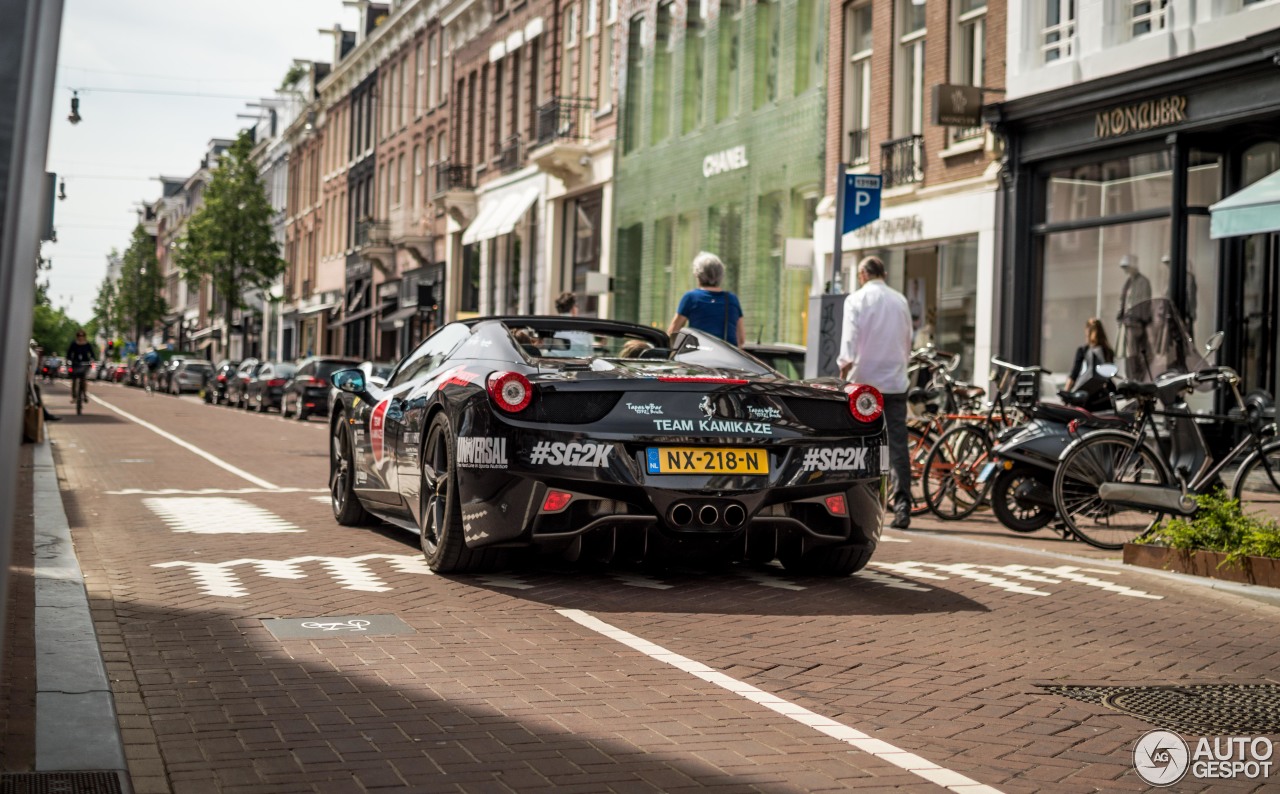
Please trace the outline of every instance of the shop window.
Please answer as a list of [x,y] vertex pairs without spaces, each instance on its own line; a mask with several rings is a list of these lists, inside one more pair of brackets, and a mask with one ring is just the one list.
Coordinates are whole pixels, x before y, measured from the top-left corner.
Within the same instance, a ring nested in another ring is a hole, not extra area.
[[612,298],[613,318],[633,322],[640,322],[641,271],[644,258],[644,231],[642,223],[618,229],[614,292]]
[[758,109],[778,99],[780,40],[781,20],[778,0],[759,0],[755,3],[756,13],[756,28],[754,78],[754,107]]
[[974,342],[976,334],[977,277],[978,265],[978,237],[974,235],[945,243],[939,247],[939,274],[935,304],[926,309],[924,320],[926,326],[932,326],[932,336],[937,348],[961,354],[961,360],[955,377],[967,380],[972,376],[974,360]]
[[1043,0],[1044,20],[1041,32],[1040,43],[1043,60],[1046,64],[1073,57],[1076,33],[1076,0]]
[[598,296],[586,294],[588,273],[600,271],[602,204],[602,192],[596,191],[586,195],[566,200],[565,205],[561,291],[571,291],[579,295],[579,309],[582,314],[593,315],[598,314]]
[[1161,150],[1054,171],[1049,175],[1046,199],[1046,221],[1050,223],[1080,221],[1128,213],[1170,208],[1172,201],[1172,173],[1169,152]]
[[708,218],[708,237],[713,246],[710,250],[719,256],[726,268],[724,288],[737,293],[742,263],[742,206],[739,202],[710,207]]
[[798,94],[822,84],[825,48],[828,26],[826,3],[822,0],[798,0],[796,10],[794,93]]
[[1220,200],[1222,172],[1220,155],[1193,149],[1189,158],[1187,174],[1188,183],[1187,204],[1192,207],[1199,206],[1206,207]]
[[701,221],[701,210],[683,213],[678,219],[673,259],[670,295],[674,303],[671,307],[673,311],[681,296],[688,290],[697,286],[691,267],[693,259],[702,248]]
[[780,311],[782,294],[784,290],[782,262],[785,242],[787,193],[777,191],[761,196],[757,203],[755,267],[745,280],[740,281],[742,292],[739,296],[742,300],[748,339],[769,342],[795,342],[799,340],[784,333],[786,324]]
[[669,289],[674,277],[675,264],[674,259],[674,234],[676,219],[672,217],[657,219],[654,224],[654,236],[653,257],[655,276],[661,267],[661,276],[652,278],[650,289],[650,314],[655,323],[665,323],[674,312],[675,301]]
[[654,77],[652,91],[652,114],[650,144],[661,143],[669,137],[671,129],[672,101],[674,90],[673,82],[674,78],[672,49],[673,45],[672,32],[674,21],[674,3],[669,0],[657,8],[654,47]]
[[899,28],[895,94],[894,137],[921,135],[923,130],[925,81],[925,6],[916,4],[911,0],[899,0]]
[[1167,0],[1130,0],[1130,34],[1135,38],[1166,29]]
[[721,0],[718,25],[716,107],[716,118],[718,122],[737,116],[741,109],[740,74],[742,55],[743,15],[743,0]]
[[1280,169],[1280,143],[1269,141],[1252,146],[1245,151],[1242,159],[1241,180],[1241,188],[1245,187]]
[[869,161],[870,142],[869,137],[871,94],[871,66],[873,5],[869,2],[846,7],[844,14],[844,38],[843,127],[842,133],[843,161],[850,166],[866,165]]
[[463,246],[461,282],[461,292],[459,306],[459,312],[472,313],[479,312],[480,283],[481,267],[481,253],[479,243]]
[[703,125],[704,85],[704,60],[706,21],[705,16],[706,0],[702,0],[696,4],[691,3],[688,8],[684,34],[684,72],[682,84],[683,96],[682,121],[682,133],[687,134]]
[[640,111],[643,105],[643,15],[637,15],[631,19],[628,28],[628,42],[626,68],[625,105],[623,117],[624,131],[623,149],[625,153],[633,152],[639,147],[641,138],[641,118]]
[[[1134,348],[1117,316],[1132,306],[1136,297],[1172,297],[1169,265],[1164,262],[1170,239],[1170,220],[1158,220],[1098,227],[1072,232],[1049,234],[1042,238],[1043,285],[1041,347],[1040,364],[1064,378],[1074,359],[1075,349],[1082,343],[1084,321],[1092,316],[1100,318],[1119,360]],[[1123,375],[1135,370],[1133,361],[1121,362]]]

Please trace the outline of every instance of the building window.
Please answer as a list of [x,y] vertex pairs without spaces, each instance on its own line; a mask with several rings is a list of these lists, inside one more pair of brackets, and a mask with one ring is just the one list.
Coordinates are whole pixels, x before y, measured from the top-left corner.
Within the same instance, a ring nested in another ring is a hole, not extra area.
[[[586,0],[586,11],[585,28],[579,55],[579,97],[584,98],[592,98],[592,93],[595,89],[595,74],[596,70],[595,59],[599,37],[599,0]],[[581,134],[586,134],[585,129]]]
[[756,0],[756,31],[754,77],[754,106],[757,110],[768,103],[776,101],[778,94],[778,76],[781,24],[778,0]]
[[614,37],[616,33],[617,5],[619,0],[602,0],[605,6],[604,31],[601,39],[600,76],[599,82],[600,86],[597,98],[597,107],[602,111],[612,107],[614,90]]
[[1135,38],[1166,29],[1166,14],[1168,0],[1130,0],[1130,23],[1131,35]]
[[639,147],[641,131],[640,109],[643,103],[642,91],[644,82],[643,67],[643,15],[636,15],[629,22],[626,67],[625,104],[623,121],[624,125],[624,139],[623,144],[624,154],[634,151]]
[[397,111],[398,128],[404,127],[412,107],[412,100],[409,63],[407,57],[401,60],[400,69],[400,83],[398,96]]
[[716,121],[722,121],[734,117],[740,112],[740,72],[742,56],[743,0],[721,0],[718,27],[717,82],[717,102]]
[[[985,27],[987,7],[986,0],[961,0],[956,5],[955,57],[953,82],[961,85],[982,86],[985,78]],[[980,125],[963,128],[948,128],[950,141],[970,140],[984,136],[984,128]]]
[[425,84],[424,67],[425,69],[423,45],[419,43],[415,50],[415,59],[412,92],[413,100],[414,118],[422,117],[423,112],[423,98],[422,94]]
[[574,60],[574,54],[578,48],[579,40],[578,30],[579,20],[579,6],[575,2],[563,10],[562,17],[562,54],[560,62],[560,74],[559,97],[568,98],[573,96]]
[[396,205],[403,204],[406,179],[406,165],[405,156],[402,152],[398,157],[397,172],[398,172],[396,190]]
[[641,301],[641,274],[644,250],[644,226],[638,223],[628,227],[618,228],[616,238],[617,242],[615,290],[612,300],[612,318],[635,322],[639,322]]
[[872,4],[868,3],[846,7],[844,17],[845,71],[843,85],[843,130],[842,141],[844,162],[850,165],[866,165],[869,161],[869,137],[871,90],[872,23],[873,16]]
[[451,53],[450,32],[446,29],[441,35],[441,57],[439,70],[440,78],[440,99],[441,103],[446,102],[451,78]]
[[796,12],[795,71],[794,92],[798,94],[822,84],[826,40],[828,29],[827,13],[825,0],[798,0]]
[[686,134],[702,126],[704,118],[704,62],[706,22],[705,17],[706,0],[696,4],[690,4],[687,13],[684,36],[684,66],[683,89],[682,132]]
[[1073,57],[1076,31],[1076,0],[1044,0],[1045,20],[1041,35],[1041,44],[1044,62],[1048,63]]
[[427,107],[432,110],[440,104],[440,60],[439,37],[437,33],[432,33],[428,39],[428,63],[429,73],[427,81]]
[[911,0],[899,0],[898,58],[893,129],[895,137],[923,134],[926,30],[925,23],[925,5],[917,5]]
[[672,33],[674,19],[674,3],[669,0],[660,5],[657,9],[654,45],[654,77],[652,91],[652,107],[651,143],[656,144],[666,140],[670,134],[672,97],[674,93],[674,83],[672,48],[673,44]]
[[583,314],[593,316],[598,314],[598,296],[586,294],[588,273],[600,271],[602,207],[602,192],[596,191],[566,201],[562,273],[560,291],[571,291],[583,297],[578,307]]

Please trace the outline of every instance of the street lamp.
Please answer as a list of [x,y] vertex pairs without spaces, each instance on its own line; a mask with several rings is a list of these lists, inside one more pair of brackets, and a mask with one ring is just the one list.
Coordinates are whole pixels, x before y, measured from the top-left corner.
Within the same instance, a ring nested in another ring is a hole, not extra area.
[[78,124],[82,119],[82,118],[79,112],[79,105],[78,92],[73,90],[73,96],[71,100],[71,111],[67,118],[72,125]]

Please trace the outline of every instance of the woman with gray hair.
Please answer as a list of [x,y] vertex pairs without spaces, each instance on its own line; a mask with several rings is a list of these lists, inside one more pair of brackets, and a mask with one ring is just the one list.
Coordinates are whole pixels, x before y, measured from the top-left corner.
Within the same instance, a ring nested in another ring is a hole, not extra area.
[[745,341],[745,327],[741,305],[736,295],[721,288],[725,272],[725,265],[716,255],[703,251],[695,257],[692,264],[693,273],[699,288],[685,292],[680,301],[676,313],[667,332],[673,336],[686,325],[722,339],[734,345],[741,346]]

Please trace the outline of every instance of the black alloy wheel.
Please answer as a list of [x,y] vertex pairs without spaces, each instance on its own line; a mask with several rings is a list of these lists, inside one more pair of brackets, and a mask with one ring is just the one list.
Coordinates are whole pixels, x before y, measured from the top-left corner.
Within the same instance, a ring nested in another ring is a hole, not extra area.
[[440,573],[485,571],[497,567],[499,552],[493,549],[470,550],[465,544],[461,506],[457,486],[457,472],[453,455],[455,447],[453,435],[447,418],[442,412],[434,418],[430,426],[421,456],[420,519],[420,541],[424,556],[431,570]]
[[363,507],[354,491],[355,478],[353,454],[349,431],[346,426],[344,419],[340,418],[334,425],[331,436],[330,455],[330,487],[331,505],[335,518],[341,526],[362,526],[369,523],[371,517]]

